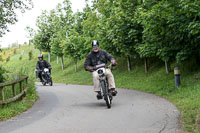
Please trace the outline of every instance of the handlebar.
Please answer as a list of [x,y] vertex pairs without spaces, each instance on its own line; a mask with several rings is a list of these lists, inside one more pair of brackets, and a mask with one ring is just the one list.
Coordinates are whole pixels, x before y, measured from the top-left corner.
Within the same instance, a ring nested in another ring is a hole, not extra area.
[[[41,69],[37,68],[34,70],[37,71],[42,72],[44,69],[45,68]],[[50,68],[46,68],[50,70],[53,68],[49,67]]]
[[96,70],[100,68],[105,68],[106,66],[106,64],[104,63],[102,64],[97,65],[93,68],[96,69]]
[[100,68],[105,68],[112,69],[112,66],[116,66],[117,65],[113,64],[112,63],[107,66],[106,65],[105,63],[97,65],[93,67],[91,67],[93,68],[87,71],[93,72]]

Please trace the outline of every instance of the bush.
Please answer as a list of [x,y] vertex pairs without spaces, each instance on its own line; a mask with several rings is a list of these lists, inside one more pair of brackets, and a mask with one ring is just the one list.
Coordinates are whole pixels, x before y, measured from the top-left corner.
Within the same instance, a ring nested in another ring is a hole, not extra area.
[[32,60],[33,56],[33,54],[32,50],[30,51],[29,51],[28,55],[29,53],[29,60]]
[[21,57],[20,55],[19,60],[22,60],[22,56]]
[[4,82],[5,79],[3,75],[5,73],[5,69],[1,66],[0,67],[0,83]]
[[13,54],[16,55],[17,51],[16,47],[13,51]]
[[0,61],[3,61],[3,59],[1,55],[0,57]]
[[6,59],[6,62],[10,61],[10,57],[9,55]]

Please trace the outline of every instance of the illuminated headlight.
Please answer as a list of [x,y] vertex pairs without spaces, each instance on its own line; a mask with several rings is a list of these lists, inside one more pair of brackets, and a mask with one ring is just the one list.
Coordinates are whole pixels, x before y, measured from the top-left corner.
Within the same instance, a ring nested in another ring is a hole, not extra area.
[[46,68],[45,67],[44,72],[48,72],[50,70]]

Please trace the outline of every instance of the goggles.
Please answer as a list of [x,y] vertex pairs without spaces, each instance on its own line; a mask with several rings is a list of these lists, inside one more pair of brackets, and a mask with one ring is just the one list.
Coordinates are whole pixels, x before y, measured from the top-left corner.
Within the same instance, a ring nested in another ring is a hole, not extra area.
[[91,48],[99,48],[99,46],[97,45],[95,45]]

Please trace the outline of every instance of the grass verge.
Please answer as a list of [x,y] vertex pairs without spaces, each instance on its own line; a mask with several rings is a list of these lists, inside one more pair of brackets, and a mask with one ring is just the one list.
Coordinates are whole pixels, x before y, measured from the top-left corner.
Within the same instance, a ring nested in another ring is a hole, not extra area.
[[[31,59],[29,63],[28,56],[28,52],[32,50],[33,48],[34,47],[22,46],[19,50],[19,48],[13,48],[5,51],[5,57],[6,59],[8,55],[9,56],[9,60],[7,60],[0,62],[0,66],[1,64],[11,75],[17,75],[20,77],[23,75],[29,75],[28,84],[28,91],[26,95],[22,101],[17,101],[4,106],[0,106],[0,121],[8,119],[21,113],[25,111],[32,106],[37,99],[38,96],[37,96],[35,84],[35,80],[33,74],[35,72],[32,72],[28,65],[31,61]],[[9,86],[6,88],[5,95],[5,99],[10,98],[12,97],[12,93],[11,86]],[[15,76],[13,77],[8,77],[7,76],[6,81],[10,81],[15,79]],[[19,88],[19,84],[18,85],[17,83],[16,88]],[[17,90],[17,93],[19,93],[19,89],[15,89]],[[22,55],[22,51],[27,51],[25,52]],[[21,59],[19,58],[22,57]]]
[[29,79],[28,84],[27,86],[29,87],[28,92],[26,96],[22,101],[18,101],[8,104],[9,105],[0,106],[0,121],[8,119],[21,113],[25,111],[33,105],[37,98],[36,87],[35,89],[34,81],[33,79]]

